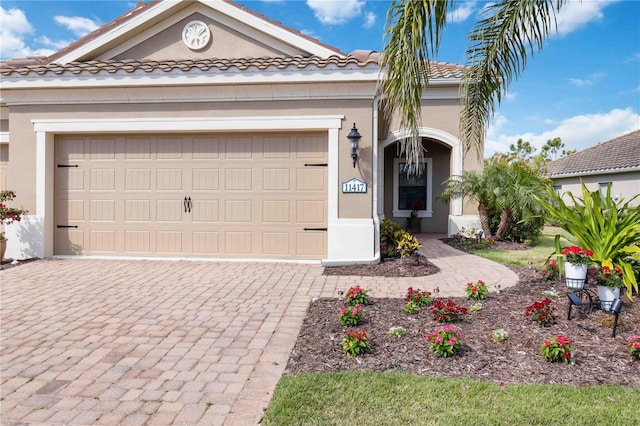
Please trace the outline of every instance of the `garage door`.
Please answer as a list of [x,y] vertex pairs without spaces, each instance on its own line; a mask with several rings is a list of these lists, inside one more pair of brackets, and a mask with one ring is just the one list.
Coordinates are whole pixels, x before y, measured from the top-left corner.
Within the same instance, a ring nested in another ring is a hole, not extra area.
[[218,134],[163,136],[144,135],[108,136],[60,136],[56,138],[55,213],[55,254],[261,258],[302,259],[320,259],[326,257],[327,197],[327,137],[321,134],[264,134],[258,135]]

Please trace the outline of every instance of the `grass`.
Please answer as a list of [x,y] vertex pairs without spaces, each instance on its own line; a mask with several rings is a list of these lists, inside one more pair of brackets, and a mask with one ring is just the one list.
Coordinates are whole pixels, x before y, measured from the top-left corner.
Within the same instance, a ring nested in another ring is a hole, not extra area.
[[618,386],[575,387],[571,386],[509,384],[501,387],[497,384],[466,379],[447,379],[415,376],[398,373],[353,372],[349,373],[321,373],[284,376],[280,381],[264,418],[264,425],[344,425],[348,424],[369,425],[449,425],[472,424],[508,425],[519,424],[536,425],[559,424],[636,424],[638,420],[638,405],[640,401],[640,390]]
[[506,265],[514,265],[527,267],[531,261],[531,267],[538,268],[543,266],[549,255],[555,252],[555,235],[561,235],[561,245],[564,246],[571,244],[569,240],[570,236],[565,231],[560,228],[548,226],[544,228],[542,237],[536,246],[526,250],[478,250],[472,251],[472,254]]

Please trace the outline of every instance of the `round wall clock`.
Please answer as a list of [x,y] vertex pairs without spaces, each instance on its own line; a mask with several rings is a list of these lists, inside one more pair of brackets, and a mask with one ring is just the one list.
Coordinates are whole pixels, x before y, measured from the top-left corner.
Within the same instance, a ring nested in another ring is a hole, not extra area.
[[187,47],[192,50],[199,50],[205,47],[209,43],[211,36],[210,30],[204,22],[200,21],[192,21],[186,24],[182,32],[182,40]]

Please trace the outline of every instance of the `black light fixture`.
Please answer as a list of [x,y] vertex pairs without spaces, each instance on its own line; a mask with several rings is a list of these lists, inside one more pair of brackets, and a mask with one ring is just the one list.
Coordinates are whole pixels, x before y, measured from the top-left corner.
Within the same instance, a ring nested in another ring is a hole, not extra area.
[[355,168],[357,160],[359,153],[359,143],[361,136],[358,131],[354,122],[353,127],[347,137],[350,141],[351,145],[351,156],[353,160],[353,167]]

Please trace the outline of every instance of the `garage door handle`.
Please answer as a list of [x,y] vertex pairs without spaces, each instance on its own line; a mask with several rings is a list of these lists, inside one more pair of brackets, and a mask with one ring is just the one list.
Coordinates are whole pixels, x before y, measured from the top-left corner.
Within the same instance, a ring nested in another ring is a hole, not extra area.
[[302,229],[305,231],[326,231],[329,229],[327,228],[306,228],[306,227]]

